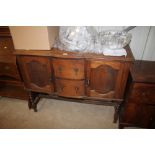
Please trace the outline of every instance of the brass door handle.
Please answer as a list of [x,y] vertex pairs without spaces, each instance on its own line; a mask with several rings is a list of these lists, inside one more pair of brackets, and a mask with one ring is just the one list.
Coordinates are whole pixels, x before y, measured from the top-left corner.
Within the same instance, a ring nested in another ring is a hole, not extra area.
[[90,80],[88,79],[85,80],[86,86],[89,86],[90,82]]

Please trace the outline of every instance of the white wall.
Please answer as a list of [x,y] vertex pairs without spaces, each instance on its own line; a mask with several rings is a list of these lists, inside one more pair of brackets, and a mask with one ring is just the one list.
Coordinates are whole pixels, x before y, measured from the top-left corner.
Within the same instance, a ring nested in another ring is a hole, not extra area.
[[142,60],[146,60],[155,61],[155,27],[153,26],[147,26],[143,27],[137,27],[131,31],[133,37],[130,45],[134,55],[136,59]]
[[147,39],[149,32],[150,27],[145,26],[143,27],[137,27],[130,31],[132,35],[132,39],[130,45],[131,48],[135,58],[136,59],[140,60],[143,59],[143,55],[145,51],[145,47],[147,42]]
[[[130,32],[132,35],[132,39],[130,45],[131,48],[135,59],[142,60],[140,59],[147,60],[155,61],[155,27],[145,26],[138,26],[131,30]],[[108,30],[114,29],[121,30],[125,28],[125,26],[117,26],[119,27],[113,26],[109,26],[111,27],[105,26],[97,26],[95,27],[97,31]]]
[[144,60],[150,60],[155,61],[155,27],[150,27],[150,33],[149,33],[147,42],[145,51],[143,57]]
[[9,26],[13,40],[15,48],[16,49],[33,50],[50,50],[54,43],[55,38],[58,34],[58,27],[54,26],[53,27],[41,26]]

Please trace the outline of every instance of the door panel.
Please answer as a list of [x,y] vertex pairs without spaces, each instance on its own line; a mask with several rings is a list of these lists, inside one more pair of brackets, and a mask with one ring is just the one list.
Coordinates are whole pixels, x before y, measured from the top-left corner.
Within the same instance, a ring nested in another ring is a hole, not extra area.
[[50,93],[53,92],[53,86],[51,82],[51,75],[52,77],[50,62],[48,58],[48,57],[29,56],[28,56],[19,56],[17,60],[18,60],[19,65],[21,74],[22,74],[22,79],[23,77],[25,87],[30,90],[38,92]]
[[89,84],[87,88],[87,92],[89,96],[93,97],[110,98],[120,98],[119,93],[119,88],[121,84],[122,72],[122,64],[119,62],[101,61],[93,61],[93,60],[87,62],[87,79],[89,82]]

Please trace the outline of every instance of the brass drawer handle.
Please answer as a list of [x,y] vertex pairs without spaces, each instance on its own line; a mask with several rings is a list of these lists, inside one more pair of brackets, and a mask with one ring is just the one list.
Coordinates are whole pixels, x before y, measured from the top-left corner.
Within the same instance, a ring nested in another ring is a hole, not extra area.
[[85,81],[86,86],[89,86],[90,85],[90,81],[91,80],[87,79]]
[[4,49],[7,49],[7,46],[4,46]]
[[80,87],[75,87],[76,94],[78,94],[79,88]]

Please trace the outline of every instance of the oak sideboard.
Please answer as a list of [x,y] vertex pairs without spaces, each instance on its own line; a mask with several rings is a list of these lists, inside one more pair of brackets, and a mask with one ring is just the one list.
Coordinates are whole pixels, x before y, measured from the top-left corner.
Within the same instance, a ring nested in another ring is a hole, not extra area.
[[115,107],[114,122],[116,122],[118,115],[119,108],[121,104],[124,99],[124,93],[129,72],[129,68],[134,60],[131,50],[129,46],[126,46],[127,56],[105,56],[101,54],[86,53],[76,52],[63,51],[54,48],[48,51],[28,50],[16,50],[15,54],[17,57],[17,61],[22,79],[24,83],[25,88],[29,93],[28,105],[30,109],[34,109],[34,111],[37,111],[37,104],[41,97],[48,97],[56,99],[86,103],[95,104],[112,105]]

